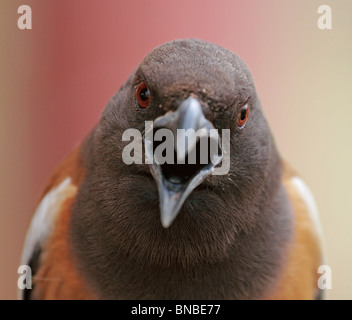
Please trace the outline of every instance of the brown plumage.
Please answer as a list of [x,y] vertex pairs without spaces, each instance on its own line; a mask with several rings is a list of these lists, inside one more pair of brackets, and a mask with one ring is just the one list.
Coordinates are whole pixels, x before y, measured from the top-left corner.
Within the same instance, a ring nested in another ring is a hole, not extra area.
[[[70,155],[56,171],[46,187],[36,215],[50,216],[45,233],[38,241],[32,240],[30,230],[22,262],[34,267],[34,288],[26,292],[26,297],[36,299],[285,299],[312,299],[318,296],[317,270],[322,261],[319,235],[312,215],[310,203],[305,197],[303,181],[281,160],[261,109],[250,73],[242,61],[227,49],[198,40],[180,40],[165,44],[151,52],[108,104],[98,124],[79,147]],[[183,165],[165,167],[142,164],[126,165],[122,160],[122,151],[128,142],[122,142],[122,133],[129,128],[135,128],[144,133],[144,121],[161,119],[163,126],[171,128],[179,123],[169,119],[168,115],[178,116],[191,109],[191,103],[197,111],[186,117],[201,117],[203,122],[217,129],[231,129],[230,170],[226,175],[215,176],[205,173],[201,185],[192,187],[179,210],[163,206],[162,191],[183,194],[186,187],[204,167],[198,165],[192,169]],[[146,83],[150,97],[147,108],[139,108],[135,97],[140,83]],[[250,111],[246,126],[237,126],[244,106],[249,106]],[[157,180],[152,170],[159,170],[166,184]],[[193,177],[184,176],[183,172],[191,172]]]

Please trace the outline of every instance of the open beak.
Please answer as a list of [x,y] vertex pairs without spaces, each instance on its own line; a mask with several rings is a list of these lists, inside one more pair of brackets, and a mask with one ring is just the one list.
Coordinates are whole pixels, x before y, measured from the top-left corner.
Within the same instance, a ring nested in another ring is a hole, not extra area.
[[[211,122],[206,119],[203,113],[202,108],[198,100],[191,96],[180,104],[177,110],[173,112],[168,112],[163,116],[158,118],[146,128],[145,138],[145,152],[147,161],[150,165],[150,170],[157,184],[160,203],[161,222],[164,228],[168,228],[173,222],[177,216],[184,202],[194,189],[203,182],[205,178],[211,174],[215,167],[221,160],[220,139]],[[161,142],[154,139],[154,134],[160,129],[167,129],[173,133],[173,139],[172,143],[174,155],[172,163],[159,161],[158,156],[156,151]]]

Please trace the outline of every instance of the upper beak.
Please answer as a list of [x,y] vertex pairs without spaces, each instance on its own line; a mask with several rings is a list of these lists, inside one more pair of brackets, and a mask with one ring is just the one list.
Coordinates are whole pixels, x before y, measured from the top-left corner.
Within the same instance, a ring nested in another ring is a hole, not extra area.
[[[161,222],[164,228],[168,228],[172,224],[186,199],[195,188],[203,182],[205,178],[211,174],[215,166],[221,161],[219,137],[211,122],[206,119],[203,113],[202,108],[198,100],[191,96],[180,104],[176,111],[167,113],[163,116],[158,118],[146,128],[145,138],[145,144],[146,158],[149,160],[151,172],[157,184],[159,196],[161,218]],[[161,128],[168,129],[172,132],[174,137],[173,144],[175,151],[174,163],[159,164],[157,157],[154,153],[155,149],[154,132]],[[206,138],[209,147],[204,152],[199,140]],[[182,133],[188,131],[186,139]],[[181,131],[181,135],[179,129],[187,130]]]

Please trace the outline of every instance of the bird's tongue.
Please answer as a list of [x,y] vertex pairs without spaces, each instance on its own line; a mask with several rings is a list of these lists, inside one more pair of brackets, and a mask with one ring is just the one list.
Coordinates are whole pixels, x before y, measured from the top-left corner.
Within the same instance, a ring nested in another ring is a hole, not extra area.
[[[206,150],[206,154],[202,159],[200,154],[201,144],[205,145],[205,143],[209,145],[211,144],[210,138],[204,137],[196,141],[196,144],[189,154],[187,151],[182,150],[181,152],[184,156],[180,157],[178,152],[175,149],[173,159],[175,160],[174,163],[164,163],[160,165],[160,168],[164,178],[169,182],[173,184],[187,184],[197,173],[211,164],[211,159],[215,156],[211,154],[210,150]],[[159,143],[154,143],[154,152],[157,147]],[[176,149],[184,148],[184,143],[182,146]],[[155,160],[158,162],[158,159]]]

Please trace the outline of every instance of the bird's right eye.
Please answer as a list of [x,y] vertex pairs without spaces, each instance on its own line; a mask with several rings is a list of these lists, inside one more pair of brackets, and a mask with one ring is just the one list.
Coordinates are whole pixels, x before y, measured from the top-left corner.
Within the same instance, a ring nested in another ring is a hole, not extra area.
[[150,92],[145,82],[142,82],[138,87],[136,93],[136,98],[138,106],[143,109],[148,107],[150,103],[151,95],[150,97]]

